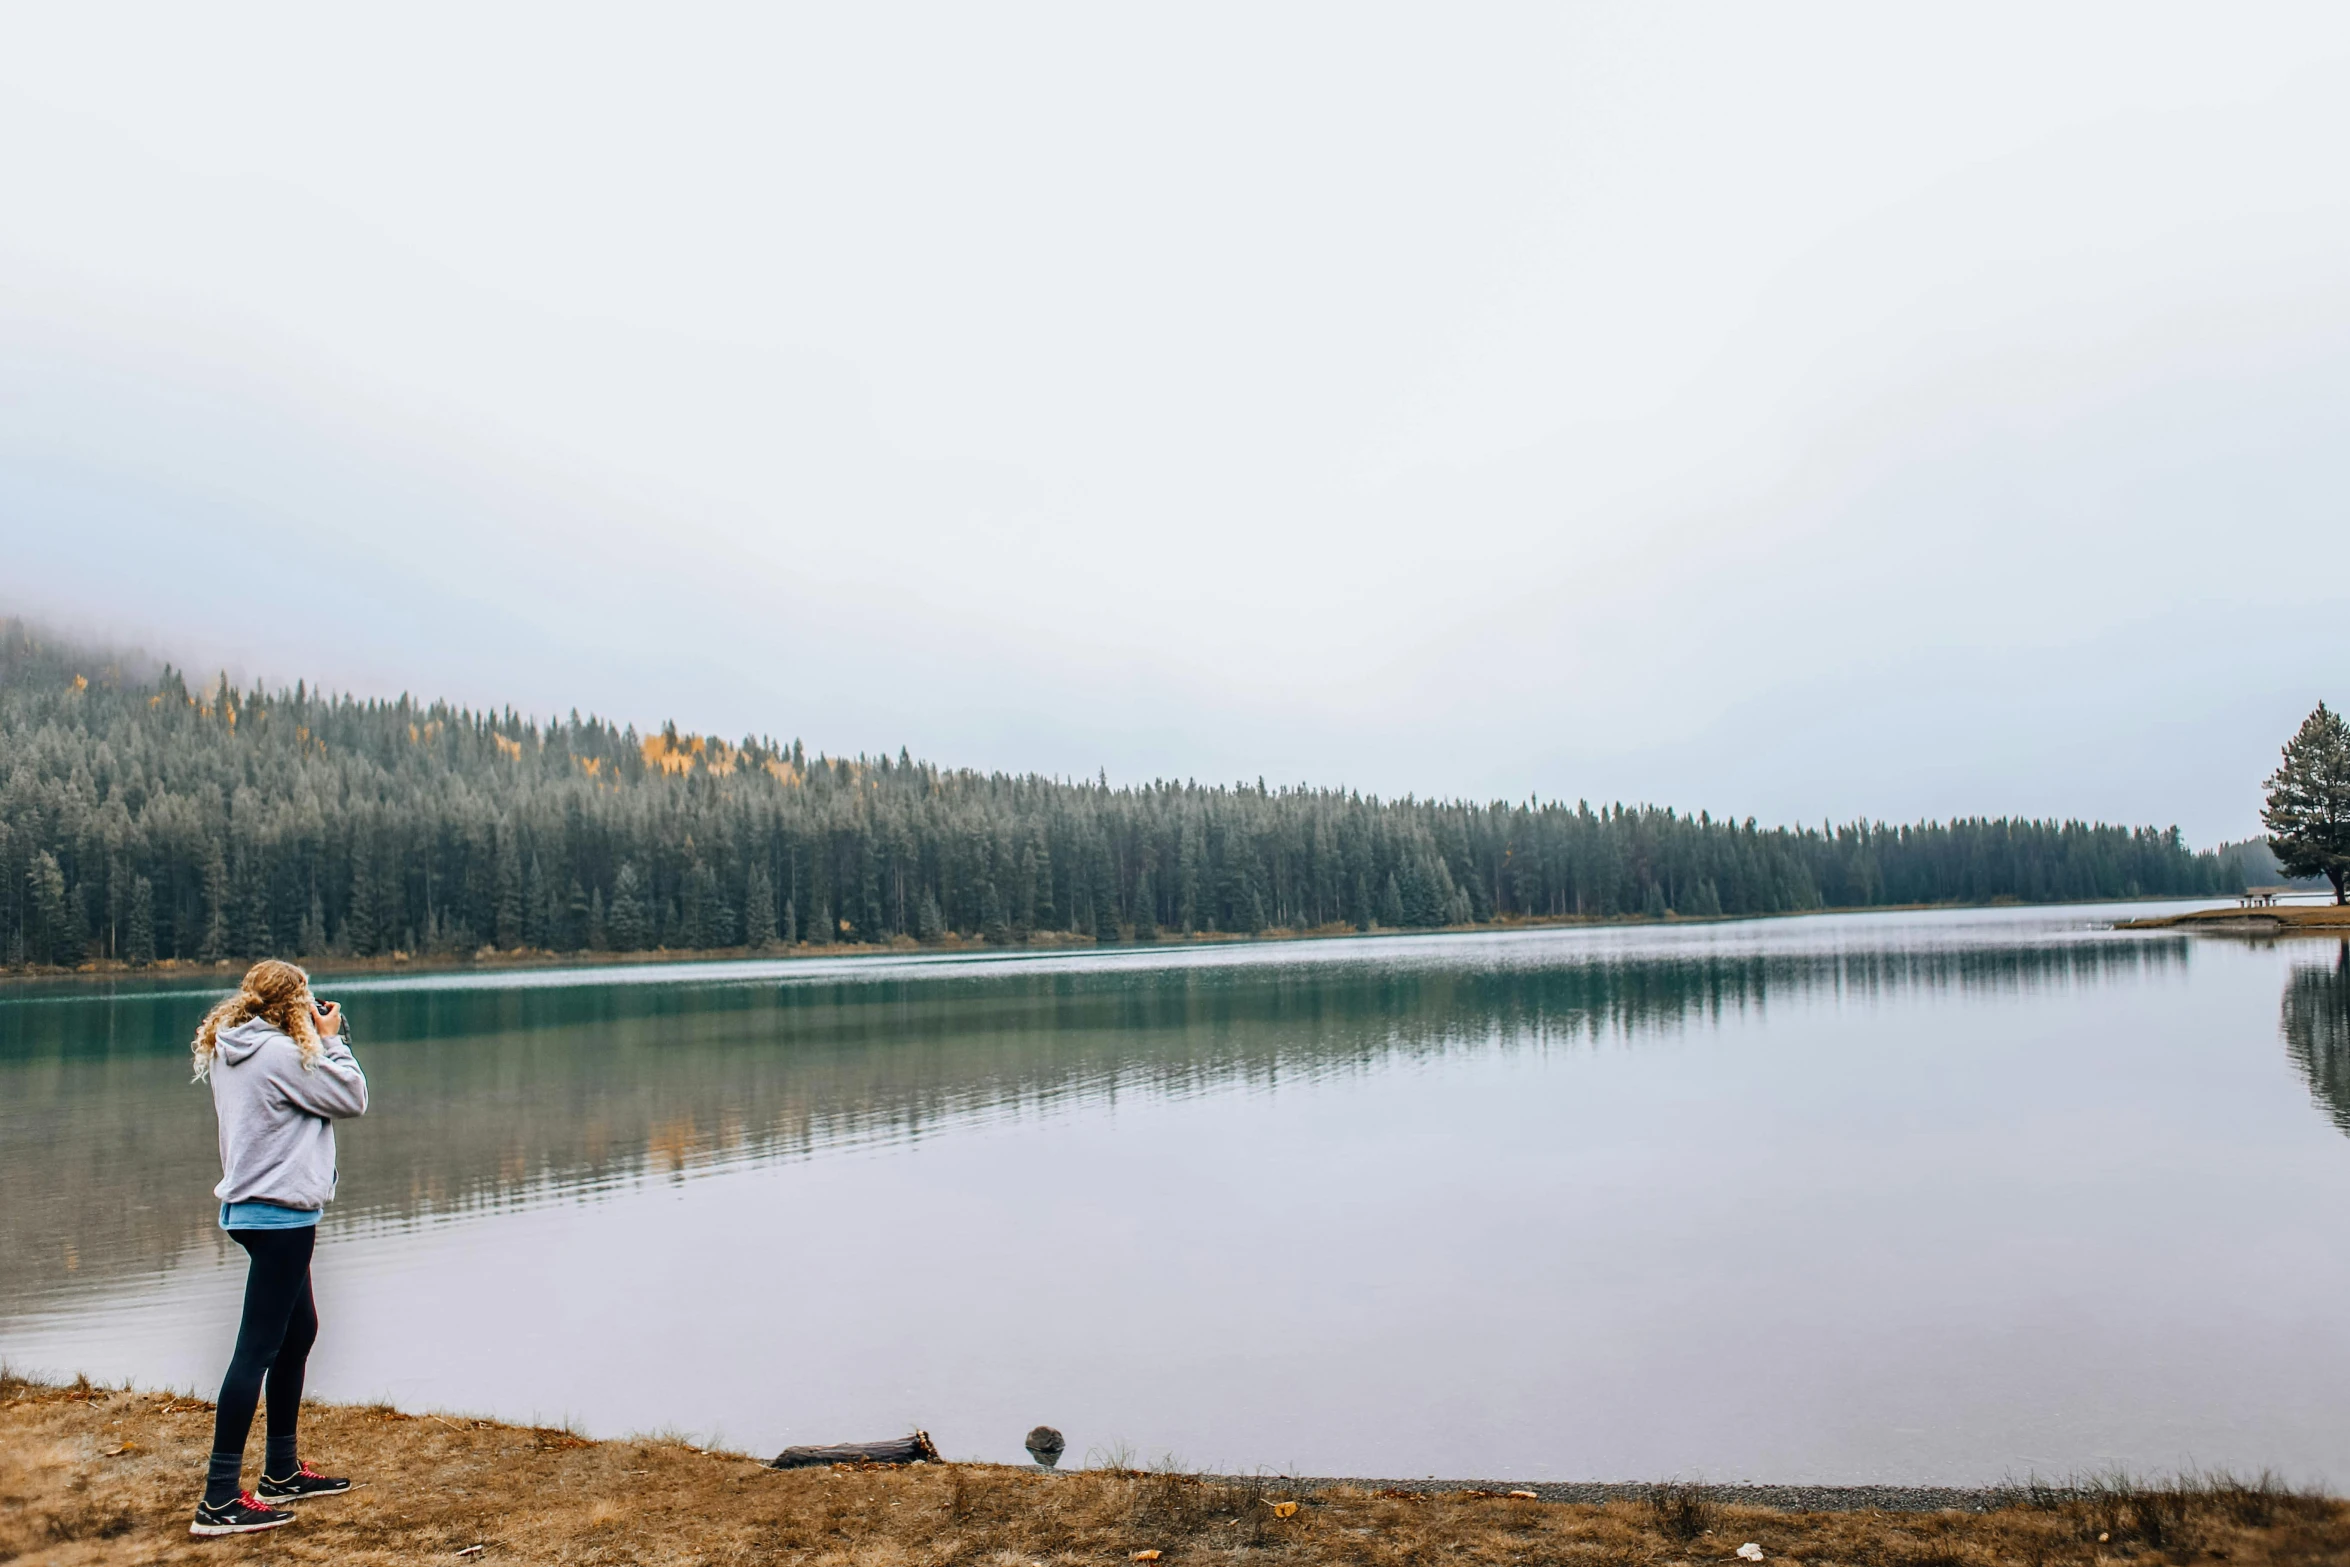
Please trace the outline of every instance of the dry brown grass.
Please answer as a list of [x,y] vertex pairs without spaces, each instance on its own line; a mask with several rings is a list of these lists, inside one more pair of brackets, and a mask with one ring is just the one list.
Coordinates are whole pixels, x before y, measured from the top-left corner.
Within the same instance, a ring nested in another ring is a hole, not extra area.
[[298,1524],[260,1536],[198,1541],[184,1533],[209,1440],[210,1406],[169,1395],[38,1385],[0,1375],[0,1560],[48,1563],[232,1561],[368,1563],[463,1560],[581,1564],[804,1563],[865,1567],[1123,1563],[1154,1549],[1164,1567],[1183,1562],[1565,1564],[1581,1567],[1669,1567],[1731,1561],[1740,1542],[1759,1542],[1769,1560],[1833,1567],[1972,1567],[2225,1562],[2231,1567],[2350,1561],[2350,1506],[2283,1490],[2206,1481],[2150,1488],[2116,1481],[1983,1514],[1792,1513],[1729,1506],[1666,1487],[1646,1501],[1574,1506],[1492,1496],[1334,1490],[1300,1496],[1275,1481],[1236,1481],[1126,1470],[1055,1475],[958,1463],[905,1470],[776,1472],[743,1455],[704,1452],[677,1440],[586,1441],[571,1433],[368,1407],[322,1406],[305,1415],[305,1449],[327,1468],[365,1478],[358,1492],[306,1505]]

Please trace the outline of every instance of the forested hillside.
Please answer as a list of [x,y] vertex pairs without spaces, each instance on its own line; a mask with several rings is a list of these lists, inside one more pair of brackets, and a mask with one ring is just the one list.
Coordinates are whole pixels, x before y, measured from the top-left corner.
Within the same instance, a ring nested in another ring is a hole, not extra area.
[[10,965],[300,954],[458,953],[490,945],[574,950],[701,949],[935,938],[1149,940],[1172,933],[1435,926],[1524,917],[1745,913],[1906,903],[2048,900],[2233,890],[2241,879],[2167,830],[2008,819],[1790,829],[1623,805],[1389,801],[1328,789],[1082,782],[948,770],[907,757],[809,757],[799,743],[638,733],[590,718],[547,723],[438,705],[190,685],[167,666],[151,676],[50,644],[13,622],[0,627],[0,951]]

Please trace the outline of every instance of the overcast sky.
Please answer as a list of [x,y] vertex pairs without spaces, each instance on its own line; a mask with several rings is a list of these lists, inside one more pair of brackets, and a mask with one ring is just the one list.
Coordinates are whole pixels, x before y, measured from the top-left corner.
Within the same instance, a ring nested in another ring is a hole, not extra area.
[[2259,781],[2299,716],[2350,684],[2350,7],[2061,6],[2021,5],[882,7],[195,7],[7,6],[0,22],[0,606],[244,675],[792,737],[834,753],[887,748],[978,767],[1341,783],[1381,792],[1647,800],[1773,820],[2034,812],[2181,824],[2199,843],[2254,831]]

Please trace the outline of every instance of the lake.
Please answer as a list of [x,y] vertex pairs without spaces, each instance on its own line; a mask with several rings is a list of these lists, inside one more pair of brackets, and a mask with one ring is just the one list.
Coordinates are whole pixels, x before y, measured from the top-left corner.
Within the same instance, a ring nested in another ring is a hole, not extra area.
[[[339,980],[376,1108],[341,1132],[342,1190],[320,1236],[314,1394],[622,1431],[672,1429],[755,1451],[929,1429],[949,1456],[1016,1461],[1028,1426],[1060,1425],[1072,1455],[1330,1475],[1966,1483],[2102,1469],[2222,1466],[2350,1485],[2350,946],[2110,931],[2131,906],[1894,914],[978,958],[927,956]],[[215,1228],[210,1095],[188,1081],[185,1041],[213,992],[185,980],[0,988],[0,1352],[17,1366],[213,1392],[233,1337],[243,1258]]]

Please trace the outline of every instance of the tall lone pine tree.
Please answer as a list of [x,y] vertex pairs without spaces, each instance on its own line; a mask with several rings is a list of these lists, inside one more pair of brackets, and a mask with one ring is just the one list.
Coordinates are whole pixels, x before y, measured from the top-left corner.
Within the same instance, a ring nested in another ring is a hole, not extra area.
[[2350,877],[2350,726],[2321,702],[2283,749],[2281,766],[2267,781],[2268,795],[2262,819],[2280,867],[2290,876],[2324,875],[2333,887],[2338,905],[2350,901],[2345,889]]

